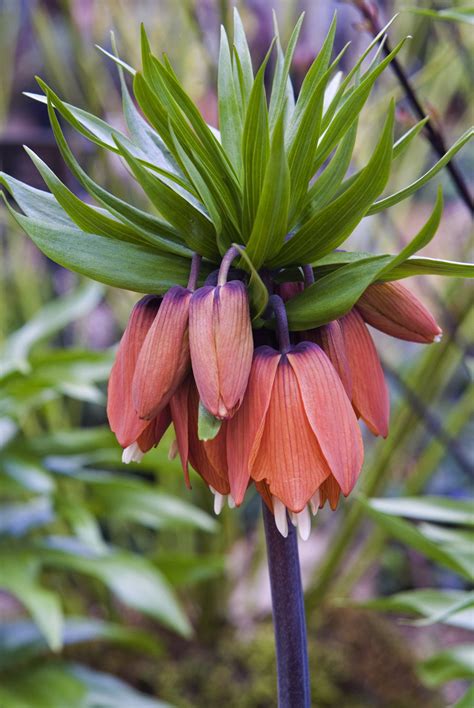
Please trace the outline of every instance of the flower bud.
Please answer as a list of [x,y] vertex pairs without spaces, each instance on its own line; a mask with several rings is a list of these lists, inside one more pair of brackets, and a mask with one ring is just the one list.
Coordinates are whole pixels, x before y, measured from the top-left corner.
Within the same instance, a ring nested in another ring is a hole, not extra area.
[[110,374],[108,390],[107,415],[111,429],[115,434],[120,445],[125,449],[133,444],[147,426],[147,421],[141,420],[134,408],[132,398],[132,383],[136,365],[142,345],[158,311],[162,299],[155,296],[148,295],[143,298],[134,306],[118,349],[115,361]]
[[164,296],[161,305],[144,341],[137,362],[133,379],[133,400],[138,417],[148,420],[153,419],[167,404],[189,371],[190,365],[188,328],[189,306],[192,292],[180,286],[174,286]]
[[247,385],[252,361],[253,343],[248,300],[246,289],[241,281],[230,281],[222,285],[202,287],[193,294],[190,305],[189,326],[190,348],[193,372],[201,401],[208,411],[217,418],[223,419],[231,417],[241,405]]
[[385,333],[403,340],[424,343],[431,343],[439,340],[442,332],[432,316],[417,298],[406,288],[398,282],[389,282],[385,283],[376,283],[368,287],[355,306],[367,323]]

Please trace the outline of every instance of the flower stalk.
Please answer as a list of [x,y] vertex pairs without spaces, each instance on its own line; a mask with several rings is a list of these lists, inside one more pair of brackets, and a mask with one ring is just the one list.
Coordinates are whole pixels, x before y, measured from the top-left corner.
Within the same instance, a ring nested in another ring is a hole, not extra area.
[[296,528],[290,523],[287,538],[283,537],[276,527],[273,515],[264,502],[262,503],[272,600],[273,619],[276,648],[278,692],[278,708],[307,708],[311,705],[305,613],[298,550]]

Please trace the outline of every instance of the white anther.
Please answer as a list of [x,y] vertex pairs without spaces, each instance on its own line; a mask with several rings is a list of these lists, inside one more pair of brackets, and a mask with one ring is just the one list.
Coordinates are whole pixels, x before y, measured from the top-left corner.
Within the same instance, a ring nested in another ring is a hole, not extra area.
[[442,332],[434,337],[433,342],[437,343],[441,342],[443,334]]
[[227,497],[228,508],[232,509],[236,508],[236,504],[234,499],[230,493]]
[[320,502],[320,498],[319,489],[311,498],[309,504],[310,502],[311,511],[314,517],[317,513],[319,509]]
[[168,461],[169,459],[171,461],[175,459],[178,453],[178,447],[177,440],[175,439],[174,438],[170,445],[168,453]]
[[122,457],[122,463],[127,464],[134,462],[140,463],[142,459],[144,454],[136,441],[123,450]]
[[293,512],[289,512],[290,519],[293,526],[296,527],[297,527],[298,520],[297,517],[297,513]]
[[274,513],[275,523],[278,530],[282,536],[286,538],[288,534],[287,511],[285,506],[279,499],[272,495],[272,500]]
[[311,519],[308,506],[304,506],[306,507],[300,512],[296,514],[297,520],[297,529],[301,540],[305,541],[309,538],[311,530]]
[[225,503],[226,497],[228,495],[223,495],[216,490],[211,486],[209,488],[211,492],[214,496],[214,513],[218,516],[221,512]]

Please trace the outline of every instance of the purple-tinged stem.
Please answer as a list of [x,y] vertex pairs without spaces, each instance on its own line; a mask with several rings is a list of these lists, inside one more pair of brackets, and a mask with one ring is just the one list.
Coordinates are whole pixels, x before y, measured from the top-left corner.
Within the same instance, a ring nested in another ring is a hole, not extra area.
[[188,282],[188,289],[193,292],[197,286],[200,268],[201,263],[202,259],[201,255],[194,253],[192,257],[190,272]]
[[289,524],[288,537],[283,537],[277,529],[273,514],[262,501],[264,523],[271,590],[276,651],[278,691],[278,708],[310,708],[311,703],[305,615],[296,531],[293,525]]
[[276,323],[276,332],[280,351],[284,353],[288,352],[291,347],[286,310],[285,305],[282,299],[279,295],[274,294],[269,299],[269,306],[273,309]]
[[225,254],[222,259],[221,264],[219,269],[218,280],[218,286],[224,285],[227,281],[229,270],[233,260],[240,255],[239,251],[236,246],[232,246]]

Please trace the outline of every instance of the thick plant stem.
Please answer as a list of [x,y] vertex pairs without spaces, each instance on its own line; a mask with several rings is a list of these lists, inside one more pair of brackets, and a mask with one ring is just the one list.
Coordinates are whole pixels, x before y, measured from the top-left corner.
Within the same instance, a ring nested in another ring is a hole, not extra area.
[[277,530],[273,515],[263,502],[263,513],[271,589],[276,650],[278,683],[278,708],[309,708],[311,704],[304,605],[296,531],[290,523],[288,535],[285,539]]

